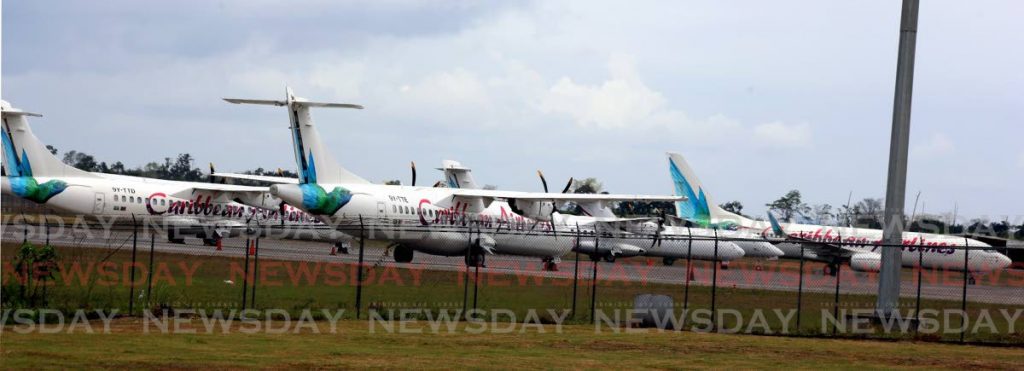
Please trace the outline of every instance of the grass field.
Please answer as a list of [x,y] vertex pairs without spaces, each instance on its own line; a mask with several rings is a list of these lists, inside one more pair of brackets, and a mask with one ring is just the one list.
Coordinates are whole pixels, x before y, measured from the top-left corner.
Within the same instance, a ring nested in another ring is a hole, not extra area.
[[[136,314],[155,309],[233,309],[241,307],[244,260],[240,257],[219,257],[200,255],[156,253],[153,290],[145,293],[148,252],[140,252],[138,258],[140,265],[134,290]],[[130,251],[60,246],[57,250],[64,272],[58,272],[44,293],[36,286],[34,305],[68,312],[78,309],[117,309],[124,314],[127,310]],[[355,266],[350,264],[310,265],[299,262],[262,259],[255,307],[280,309],[293,313],[306,309],[346,309],[345,318],[355,318]],[[464,277],[461,273],[415,269],[377,268],[367,270],[361,311],[415,308],[431,312],[462,308],[464,293],[468,292],[472,303],[473,288],[464,286]],[[563,265],[567,278],[537,278],[526,275],[487,274],[482,277],[477,303],[481,309],[507,309],[521,319],[528,310],[566,310],[572,307],[571,265]],[[755,310],[788,310],[796,308],[796,292],[742,289],[719,287],[716,292],[716,310],[731,309],[748,319]],[[674,297],[677,316],[683,304],[683,285],[608,281],[598,278],[596,306],[599,310],[632,309],[634,295],[641,293],[665,294]],[[833,294],[804,293],[800,316],[801,327],[796,329],[796,317],[785,320],[768,315],[767,324],[774,333],[787,326],[790,333],[810,334],[831,333],[831,329],[822,325],[822,317],[832,312],[834,300]],[[986,328],[966,340],[1018,344],[1024,343],[1024,319],[1023,315],[1014,324],[1014,334],[994,334]],[[579,281],[577,311],[569,323],[589,323],[591,281],[585,277]],[[712,289],[705,286],[691,286],[687,305],[692,309],[710,309]],[[872,308],[875,298],[867,295],[840,294],[840,309]],[[970,303],[969,316],[976,318],[980,310],[1017,309],[1021,307]],[[959,301],[923,300],[922,308],[960,308]],[[6,295],[17,293],[18,287],[6,265],[3,280]],[[5,264],[10,262],[19,245],[3,243],[0,257]],[[925,337],[931,340],[959,340],[958,333]],[[5,308],[31,307],[24,302],[13,303],[5,295]],[[993,320],[996,329],[1005,329],[1010,325],[998,315]],[[735,318],[725,318],[716,325],[726,328],[733,327]],[[913,299],[904,299],[906,306],[913,308]],[[197,251],[211,247],[196,246]],[[103,263],[111,269],[100,269]]]
[[6,330],[0,338],[0,368],[174,368],[239,367],[367,367],[447,369],[454,368],[612,368],[633,367],[656,368],[710,368],[865,369],[915,368],[940,369],[1015,369],[1024,364],[1024,351],[1018,348],[998,348],[926,343],[795,338],[679,332],[653,332],[638,334],[595,333],[592,326],[566,325],[561,333],[554,333],[554,326],[547,326],[544,332],[532,329],[524,333],[494,334],[402,334],[370,333],[366,321],[341,321],[336,333],[329,333],[326,325],[321,325],[319,334],[313,332],[280,334],[143,334],[139,319],[114,320],[111,334],[17,334]]

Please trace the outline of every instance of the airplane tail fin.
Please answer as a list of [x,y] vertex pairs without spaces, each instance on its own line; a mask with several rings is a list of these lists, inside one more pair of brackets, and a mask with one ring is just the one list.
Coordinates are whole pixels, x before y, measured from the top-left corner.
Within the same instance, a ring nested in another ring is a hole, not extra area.
[[738,223],[746,218],[724,210],[712,201],[710,196],[681,154],[668,152],[669,170],[675,187],[675,196],[686,196],[688,200],[676,202],[677,217],[696,223],[702,226],[711,226],[712,222],[727,221]]
[[770,223],[772,229],[774,233],[778,236],[786,236],[784,230],[772,212],[768,211],[767,213]]
[[453,188],[480,189],[480,187],[475,181],[472,175],[470,168],[465,167],[457,161],[451,160],[444,160],[441,168],[437,169],[443,171],[445,176],[445,181],[448,187]]
[[7,176],[14,177],[90,177],[94,175],[64,163],[51,152],[32,132],[27,120],[28,116],[41,117],[41,115],[24,111],[12,107],[7,101],[0,101],[0,112],[2,112],[2,138],[4,169]]
[[288,109],[294,151],[300,184],[313,183],[336,184],[369,183],[368,181],[348,171],[335,161],[334,157],[329,154],[321,140],[319,134],[312,121],[309,108],[313,107],[362,109],[362,106],[353,104],[314,102],[295,96],[292,90],[286,87],[286,97],[285,101],[273,100],[235,99],[225,99],[228,103],[282,106]]

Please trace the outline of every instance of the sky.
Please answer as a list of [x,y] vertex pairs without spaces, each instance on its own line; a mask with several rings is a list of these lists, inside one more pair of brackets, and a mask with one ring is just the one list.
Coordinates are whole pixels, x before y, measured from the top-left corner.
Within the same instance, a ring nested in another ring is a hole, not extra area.
[[[476,181],[512,190],[539,191],[538,168],[559,188],[568,177],[597,177],[611,193],[667,194],[672,191],[665,151],[683,153],[716,203],[741,200],[747,214],[764,215],[765,205],[791,189],[799,189],[808,203],[846,204],[847,198],[884,197],[899,30],[900,1],[400,1],[96,1],[5,1],[2,18],[2,97],[16,107],[45,115],[32,121],[36,136],[63,151],[72,149],[133,166],[186,152],[227,172],[264,167],[294,169],[286,113],[281,108],[229,105],[221,97],[282,99],[287,84],[305,99],[363,104],[366,110],[317,110],[312,114],[326,143],[344,167],[370,180],[409,179],[409,161],[418,163],[420,185],[442,177],[432,169],[444,159],[454,159],[473,169]],[[1024,22],[1024,3],[1013,0],[925,0],[920,7],[907,191],[907,214],[919,190],[925,213],[947,213],[957,204],[960,216],[1024,222],[1024,145]]]

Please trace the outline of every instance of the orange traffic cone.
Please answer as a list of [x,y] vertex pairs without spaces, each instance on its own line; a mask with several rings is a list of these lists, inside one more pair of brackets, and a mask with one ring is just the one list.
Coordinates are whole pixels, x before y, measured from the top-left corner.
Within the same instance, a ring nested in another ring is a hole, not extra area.
[[337,247],[332,245],[332,248],[330,254],[332,256],[336,256],[337,254]]
[[255,255],[255,241],[252,241],[250,244],[248,252],[249,255]]
[[222,251],[222,247],[223,243],[221,239],[218,239],[216,243],[216,251]]

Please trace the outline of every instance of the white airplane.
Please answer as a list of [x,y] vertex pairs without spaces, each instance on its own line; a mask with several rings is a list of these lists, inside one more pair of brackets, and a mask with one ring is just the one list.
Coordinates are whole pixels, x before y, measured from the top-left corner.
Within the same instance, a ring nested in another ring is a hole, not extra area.
[[[767,237],[772,233],[781,239],[779,245],[789,258],[800,258],[802,245],[805,258],[829,263],[829,273],[834,274],[839,264],[847,261],[851,268],[858,271],[879,271],[881,263],[880,248],[883,230],[874,229],[801,224],[791,223],[781,226],[769,212],[770,224],[754,220],[723,210],[715,204],[683,157],[677,153],[668,153],[670,173],[673,179],[677,193],[688,197],[687,201],[677,201],[677,209],[681,217],[699,224],[718,228],[753,231]],[[965,251],[954,246],[969,246],[983,249],[971,249],[966,257],[968,272],[985,272],[1007,268],[1012,262],[1008,257],[989,248],[988,244],[977,240],[954,236],[927,233],[903,232],[902,265],[906,267],[917,267],[920,258],[922,267],[964,271]]]
[[[2,113],[2,139],[5,175],[2,179],[2,192],[71,213],[105,219],[118,223],[135,223],[153,226],[166,230],[170,242],[183,243],[185,235],[195,235],[209,245],[216,245],[221,238],[254,232],[257,226],[260,233],[289,238],[322,240],[334,242],[340,247],[351,238],[330,228],[297,209],[279,204],[264,188],[194,182],[171,181],[120,175],[87,172],[65,164],[52,154],[32,132],[26,117],[39,115],[14,108],[4,100],[0,105]],[[263,207],[248,206],[237,201],[242,200],[251,205],[267,205]]]
[[[594,245],[585,246],[581,243],[580,252],[590,254],[593,258],[602,257],[607,261],[612,262],[618,257],[646,256],[661,257],[665,265],[672,265],[676,259],[684,259],[692,255],[692,259],[705,260],[716,260],[715,243],[711,238],[714,232],[699,228],[669,229],[654,222],[649,218],[621,218],[613,214],[604,201],[577,201],[587,216],[563,214],[553,211],[551,216],[565,225],[579,225],[582,230],[592,232],[599,228],[607,235],[615,237],[603,239],[599,245],[595,255]],[[457,161],[444,160],[440,169],[444,172],[448,188],[476,189],[480,188],[473,178],[470,168],[465,167]],[[745,256],[745,250],[730,241],[719,241],[717,259],[721,261],[729,261]],[[505,214],[505,204],[498,210],[489,210],[493,213]],[[542,174],[538,171],[546,193],[547,183]],[[572,183],[571,178],[563,192],[567,192]],[[666,228],[659,231],[659,227]],[[605,243],[615,241],[619,243]],[[691,233],[695,238],[691,239]]]
[[[329,154],[323,144],[310,116],[310,107],[363,108],[352,104],[311,102],[295,96],[289,87],[283,100],[226,99],[229,103],[279,106],[287,108],[299,179],[259,176],[236,176],[240,178],[272,182],[270,193],[343,231],[357,233],[364,228],[370,231],[366,238],[388,241],[394,249],[394,259],[398,262],[411,262],[415,251],[442,256],[466,256],[467,265],[480,265],[479,257],[485,254],[502,254],[540,257],[548,270],[557,269],[557,263],[574,245],[574,234],[565,232],[575,228],[550,217],[553,209],[545,206],[557,201],[617,201],[640,200],[676,201],[682,198],[674,196],[559,194],[373,184],[341,167]],[[496,219],[484,212],[496,202],[514,203],[522,213],[506,219]]]

